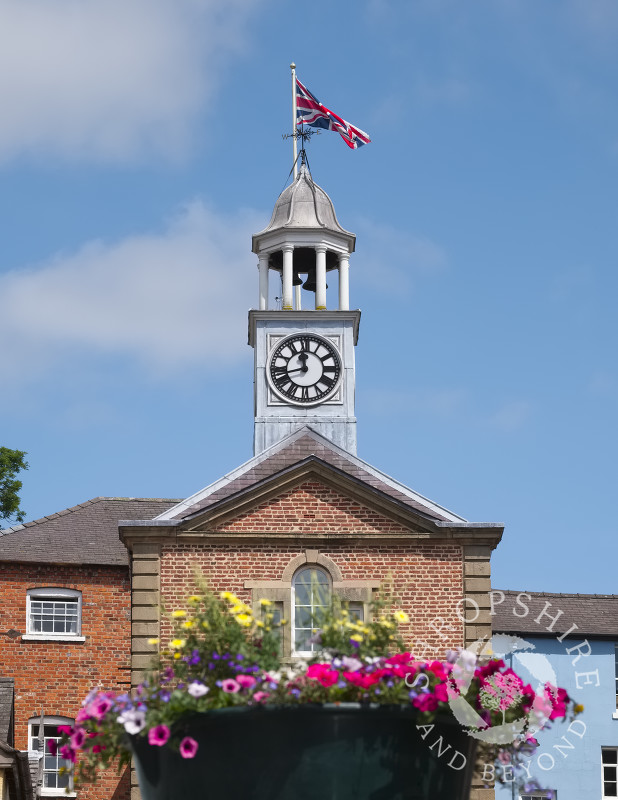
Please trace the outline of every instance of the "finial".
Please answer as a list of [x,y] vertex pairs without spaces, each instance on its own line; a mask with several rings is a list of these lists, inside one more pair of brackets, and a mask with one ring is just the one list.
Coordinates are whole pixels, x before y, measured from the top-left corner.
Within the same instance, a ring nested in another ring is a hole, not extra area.
[[290,67],[293,71],[296,67],[296,65],[293,61],[290,65]]

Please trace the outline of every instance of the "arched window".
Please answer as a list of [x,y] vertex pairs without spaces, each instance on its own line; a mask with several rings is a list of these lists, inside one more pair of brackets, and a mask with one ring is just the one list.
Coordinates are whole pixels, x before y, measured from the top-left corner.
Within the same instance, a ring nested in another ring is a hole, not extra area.
[[292,585],[293,641],[293,649],[296,654],[306,654],[319,650],[319,645],[311,640],[315,632],[321,625],[322,612],[331,606],[331,580],[325,571],[315,566],[305,566],[295,574]]
[[63,767],[67,770],[71,766],[70,762],[62,758],[57,752],[55,756],[50,752],[49,745],[51,741],[59,742],[61,734],[58,726],[75,724],[72,718],[44,715],[43,720],[43,725],[41,729],[41,717],[33,717],[28,721],[29,735],[29,750],[33,753],[38,753],[40,760],[39,772],[40,796],[65,796],[67,788],[72,793],[72,784],[70,773],[66,771],[60,772]]

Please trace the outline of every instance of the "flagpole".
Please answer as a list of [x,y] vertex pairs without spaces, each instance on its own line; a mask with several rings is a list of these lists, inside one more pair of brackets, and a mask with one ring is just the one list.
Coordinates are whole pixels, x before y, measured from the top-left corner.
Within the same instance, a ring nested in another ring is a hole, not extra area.
[[297,129],[296,123],[297,115],[296,79],[295,67],[296,66],[293,61],[290,65],[291,70],[292,84],[293,114],[293,127],[292,131],[293,135],[292,137],[293,143],[293,171],[294,181],[297,177],[297,139],[296,135]]

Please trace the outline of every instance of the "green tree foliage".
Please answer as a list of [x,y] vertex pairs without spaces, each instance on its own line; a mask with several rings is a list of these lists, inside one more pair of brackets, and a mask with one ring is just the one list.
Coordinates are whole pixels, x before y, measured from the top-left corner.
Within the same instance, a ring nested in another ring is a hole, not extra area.
[[20,509],[20,502],[19,493],[22,487],[22,482],[15,477],[22,470],[28,469],[28,464],[25,460],[25,452],[0,446],[0,521],[13,519],[17,522],[23,522],[26,513]]

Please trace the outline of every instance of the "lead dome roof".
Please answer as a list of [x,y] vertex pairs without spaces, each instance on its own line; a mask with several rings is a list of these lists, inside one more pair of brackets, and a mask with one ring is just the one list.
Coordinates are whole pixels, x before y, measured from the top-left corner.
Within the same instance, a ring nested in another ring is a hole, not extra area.
[[300,168],[296,180],[281,193],[275,204],[271,219],[267,227],[253,236],[253,252],[257,252],[258,240],[266,235],[286,229],[291,230],[326,230],[338,233],[348,239],[350,246],[350,252],[354,250],[355,235],[342,227],[338,222],[332,201],[326,192],[314,182],[307,168],[303,163]]

